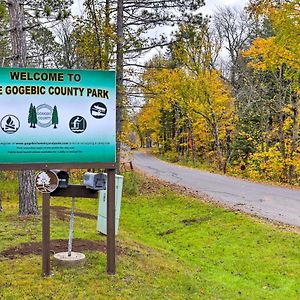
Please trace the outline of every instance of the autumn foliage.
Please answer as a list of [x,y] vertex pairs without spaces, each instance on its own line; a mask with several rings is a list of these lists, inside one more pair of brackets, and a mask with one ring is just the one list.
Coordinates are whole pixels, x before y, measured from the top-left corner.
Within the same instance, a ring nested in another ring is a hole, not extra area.
[[275,1],[252,1],[248,8],[249,16],[257,26],[261,26],[261,30],[254,29],[248,43],[245,41],[240,49],[235,63],[242,66],[235,69],[234,80],[230,81],[214,60],[219,45],[208,21],[199,26],[186,25],[180,27],[168,55],[158,56],[148,62],[148,67],[142,76],[143,90],[145,101],[144,106],[137,114],[134,124],[137,129],[141,146],[151,147],[159,153],[173,161],[185,161],[196,165],[200,163],[221,171],[239,174],[256,179],[271,180],[297,183],[300,177],[299,114],[300,36],[299,1],[284,1],[279,4]]

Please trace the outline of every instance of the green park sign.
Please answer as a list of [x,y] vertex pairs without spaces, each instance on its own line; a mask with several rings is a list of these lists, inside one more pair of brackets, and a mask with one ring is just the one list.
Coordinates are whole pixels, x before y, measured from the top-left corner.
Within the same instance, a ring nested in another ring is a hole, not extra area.
[[68,164],[85,163],[115,163],[116,141],[116,98],[115,71],[40,69],[16,68],[0,68],[0,164],[13,164],[64,163]]

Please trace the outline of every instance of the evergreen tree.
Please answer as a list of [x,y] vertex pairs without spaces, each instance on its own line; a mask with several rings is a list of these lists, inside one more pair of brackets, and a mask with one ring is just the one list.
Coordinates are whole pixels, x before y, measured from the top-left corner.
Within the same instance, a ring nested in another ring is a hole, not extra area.
[[33,106],[32,113],[32,122],[33,126],[31,127],[36,128],[36,126],[35,126],[37,123],[37,115],[36,108],[37,107]]
[[33,126],[32,122],[33,112],[33,105],[31,102],[28,115],[28,123],[30,124],[30,128],[34,127]]
[[[69,16],[70,13],[69,8],[72,3],[71,0],[58,1],[42,0],[30,0],[26,1],[22,0],[11,0],[9,1],[4,1],[9,13],[9,17],[11,50],[11,65],[15,67],[24,67],[28,66],[27,46],[27,39],[28,31],[38,28],[47,23],[51,22],[53,27],[55,21],[57,24],[61,20]],[[37,214],[38,212],[37,200],[35,188],[35,175],[33,170],[25,170],[19,172],[19,214],[22,215]],[[33,129],[37,121],[36,109],[34,107],[33,114]]]
[[[145,66],[136,63],[136,58],[141,57],[152,49],[167,46],[173,42],[164,34],[154,38],[149,38],[149,33],[155,28],[166,25],[171,26],[187,22],[198,23],[202,23],[202,16],[197,12],[200,7],[204,5],[204,0],[174,0],[152,1],[141,0],[137,1],[119,0],[84,0],[85,11],[83,17],[79,21],[75,29],[78,47],[77,52],[81,59],[80,63],[83,68],[104,69],[109,69],[115,62],[117,74],[116,80],[117,88],[117,109],[116,116],[117,122],[116,126],[117,130],[117,171],[119,174],[121,137],[123,132],[122,125],[122,121],[126,112],[123,108],[131,95],[139,96],[136,92],[138,84],[132,79],[135,72],[140,73],[139,69]],[[125,92],[124,83],[126,83],[126,95]],[[116,49],[113,48],[116,43]]]
[[58,124],[58,116],[57,107],[55,104],[52,114],[52,124],[54,125],[54,129],[58,128],[57,127],[56,125]]

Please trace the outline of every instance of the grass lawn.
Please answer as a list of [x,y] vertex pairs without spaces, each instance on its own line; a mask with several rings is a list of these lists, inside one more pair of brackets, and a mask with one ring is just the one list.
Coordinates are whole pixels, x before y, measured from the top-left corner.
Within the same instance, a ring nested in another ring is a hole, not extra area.
[[[233,212],[201,201],[164,184],[143,177],[134,173],[128,173],[125,178],[125,186],[121,214],[120,230],[117,239],[122,252],[117,259],[117,273],[114,277],[106,275],[106,254],[95,251],[85,251],[87,258],[87,265],[82,268],[67,270],[52,267],[53,275],[48,278],[41,278],[41,256],[33,254],[8,258],[0,254],[0,299],[154,299],[300,299],[300,235],[250,217],[238,212]],[[1,188],[3,210],[0,214],[0,252],[24,243],[41,241],[41,217],[18,218],[17,185],[14,180],[7,180]],[[96,221],[83,215],[75,217],[75,227],[74,238],[89,240],[105,241],[105,238],[96,233]],[[52,209],[51,218],[51,239],[68,239],[68,218],[62,221]],[[90,199],[77,199],[75,211],[93,215],[97,215],[97,201]],[[64,198],[53,198],[50,205],[70,208],[72,199]]]

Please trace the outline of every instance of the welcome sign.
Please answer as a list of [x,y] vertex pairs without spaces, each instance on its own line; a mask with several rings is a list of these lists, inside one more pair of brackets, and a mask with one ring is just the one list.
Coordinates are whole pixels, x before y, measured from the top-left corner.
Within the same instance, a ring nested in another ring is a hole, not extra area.
[[68,70],[46,69],[9,68],[0,68],[0,164],[63,163],[115,163],[116,141],[116,88],[114,71]]

